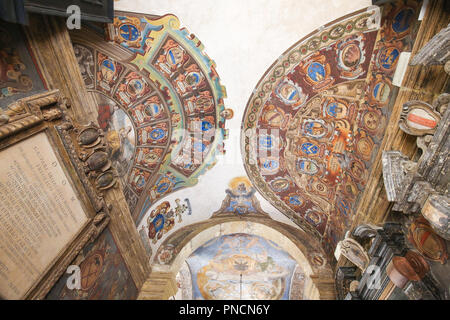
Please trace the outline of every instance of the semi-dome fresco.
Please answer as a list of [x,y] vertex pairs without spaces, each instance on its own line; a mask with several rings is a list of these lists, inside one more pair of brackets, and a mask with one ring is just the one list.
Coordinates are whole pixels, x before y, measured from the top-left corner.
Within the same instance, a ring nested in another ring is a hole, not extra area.
[[258,236],[246,234],[232,234],[213,239],[209,241],[199,248],[186,260],[192,276],[193,300],[284,300],[289,299],[291,280],[297,263],[289,254],[285,252],[275,243]]
[[86,87],[97,104],[97,121],[111,147],[111,155],[124,189],[125,196],[137,224],[147,210],[158,200],[179,189],[195,185],[199,176],[215,164],[215,155],[224,152],[225,121],[232,116],[232,110],[225,110],[223,100],[227,95],[215,70],[215,64],[203,51],[203,44],[185,29],[180,27],[180,21],[173,14],[160,17],[138,14],[116,12],[115,20],[106,30],[86,27],[71,34],[75,52]]
[[359,198],[368,180],[374,156],[380,145],[390,113],[390,100],[393,90],[392,81],[402,52],[411,50],[414,38],[414,26],[421,7],[414,1],[403,1],[367,8],[341,18],[315,31],[295,44],[276,61],[263,76],[250,98],[243,119],[241,138],[241,146],[245,168],[252,183],[266,199],[299,226],[323,239],[323,245],[330,255],[351,224]]
[[263,237],[245,233],[233,233],[211,239],[195,250],[185,261],[176,276],[178,291],[174,299],[191,300],[309,300],[308,294],[305,290],[308,282],[308,277],[301,266],[292,256],[276,243]]

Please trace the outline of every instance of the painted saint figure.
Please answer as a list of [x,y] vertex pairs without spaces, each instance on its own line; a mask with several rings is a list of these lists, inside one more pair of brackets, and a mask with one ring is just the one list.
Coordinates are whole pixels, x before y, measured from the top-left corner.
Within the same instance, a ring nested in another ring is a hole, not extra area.
[[235,190],[226,189],[226,192],[230,199],[229,207],[227,209],[228,211],[236,213],[240,215],[256,211],[252,203],[252,198],[256,191],[252,186],[249,191],[244,183],[240,183]]

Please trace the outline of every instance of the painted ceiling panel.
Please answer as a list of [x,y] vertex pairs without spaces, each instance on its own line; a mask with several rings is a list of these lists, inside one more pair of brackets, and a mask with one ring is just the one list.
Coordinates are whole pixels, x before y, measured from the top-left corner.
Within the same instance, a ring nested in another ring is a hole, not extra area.
[[198,177],[214,165],[216,155],[224,152],[225,122],[231,111],[225,111],[223,103],[226,93],[215,70],[214,62],[204,54],[202,43],[185,29],[181,28],[178,18],[172,15],[157,17],[116,11],[114,23],[109,25],[103,37],[85,31],[72,32],[74,48],[86,86],[97,103],[97,120],[111,147],[110,151],[122,183],[127,201],[137,225],[151,205],[176,190],[195,185],[198,181]]
[[369,176],[373,158],[379,148],[389,116],[389,100],[393,95],[392,79],[402,52],[411,50],[413,41],[412,32],[416,23],[421,3],[417,1],[400,1],[378,7],[374,6],[343,17],[317,30],[294,45],[279,58],[264,75],[251,96],[244,114],[241,145],[245,168],[253,184],[268,201],[304,229],[322,238],[326,249],[332,253],[336,244],[348,229],[354,216],[359,197]]

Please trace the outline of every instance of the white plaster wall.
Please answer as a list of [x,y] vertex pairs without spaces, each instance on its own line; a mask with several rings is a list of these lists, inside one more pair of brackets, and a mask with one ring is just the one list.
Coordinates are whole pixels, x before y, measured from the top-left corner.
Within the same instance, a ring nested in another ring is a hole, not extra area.
[[[217,165],[209,172],[200,178],[199,184],[195,187],[177,192],[164,200],[169,200],[190,198],[193,209],[193,215],[184,219],[183,226],[209,218],[212,213],[220,208],[231,178],[246,175],[241,159],[240,146],[240,127],[244,110],[251,93],[264,73],[280,55],[300,39],[319,27],[342,16],[371,5],[371,0],[164,0],[120,0],[115,2],[115,10],[120,10],[162,15],[170,13],[176,15],[187,29],[198,37],[205,46],[205,52],[217,63],[217,71],[227,90],[228,97],[225,101],[226,108],[232,108],[235,112],[234,118],[226,123],[230,133],[230,139],[226,141],[227,154],[223,157],[219,157]],[[273,207],[258,194],[262,208],[274,218],[283,222],[293,224]],[[177,225],[167,236],[177,230],[181,225]],[[162,243],[163,239],[157,243]]]

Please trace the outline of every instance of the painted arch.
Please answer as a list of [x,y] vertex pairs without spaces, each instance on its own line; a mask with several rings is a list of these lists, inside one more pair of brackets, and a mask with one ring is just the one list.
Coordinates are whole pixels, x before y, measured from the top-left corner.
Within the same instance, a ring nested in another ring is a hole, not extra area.
[[[332,268],[318,239],[296,228],[266,217],[240,219],[235,217],[221,218],[217,217],[181,228],[167,238],[159,248],[152,260],[152,272],[170,273],[175,275],[184,267],[186,262],[191,265],[189,267],[192,281],[197,282],[199,270],[202,275],[204,270],[193,267],[192,258],[196,255],[204,253],[211,254],[216,257],[226,251],[220,250],[211,253],[208,247],[222,237],[238,237],[243,234],[245,238],[261,238],[274,243],[277,250],[281,250],[288,260],[293,260],[304,276],[308,284],[304,289],[305,296],[309,299],[334,299],[334,281]],[[316,284],[315,279],[330,283],[329,287]],[[225,264],[229,263],[233,259],[228,259]],[[225,258],[233,258],[231,254]],[[265,277],[256,277],[260,280]],[[275,259],[278,264],[280,259]],[[285,294],[290,290],[284,290]],[[295,295],[294,290],[290,294]],[[196,284],[192,283],[193,289]]]
[[197,38],[181,26],[177,17],[170,15],[160,17],[124,12],[115,12],[114,23],[108,25],[106,30],[94,26],[71,32],[74,49],[87,90],[97,103],[96,113],[98,122],[109,142],[113,159],[124,188],[125,197],[137,225],[147,210],[158,200],[177,190],[195,185],[200,175],[214,166],[216,154],[224,152],[225,122],[230,115],[230,110],[225,111],[223,101],[227,94],[215,70],[215,64],[203,51],[203,46]]
[[421,5],[421,1],[399,1],[364,9],[336,20],[315,31],[291,47],[272,65],[259,82],[249,100],[244,114],[241,137],[241,146],[244,164],[249,177],[253,184],[268,201],[303,229],[323,240],[323,245],[331,255],[337,243],[350,227],[358,202],[369,176],[375,154],[380,146],[390,114],[390,101],[394,96],[393,77],[402,52],[411,50],[414,39],[414,32]]

